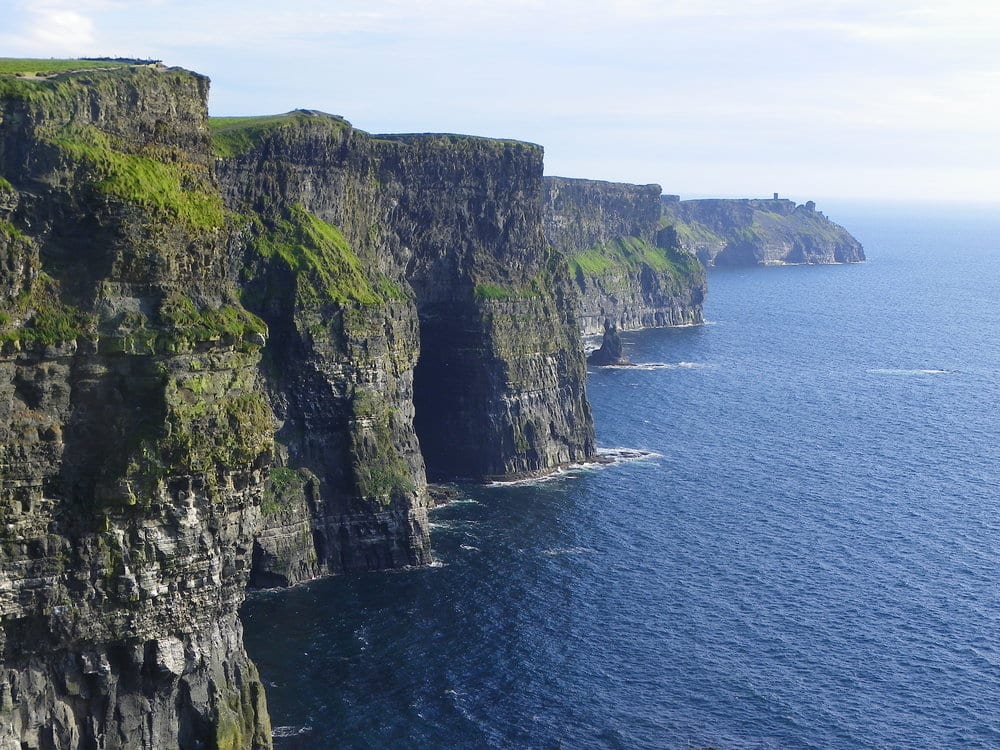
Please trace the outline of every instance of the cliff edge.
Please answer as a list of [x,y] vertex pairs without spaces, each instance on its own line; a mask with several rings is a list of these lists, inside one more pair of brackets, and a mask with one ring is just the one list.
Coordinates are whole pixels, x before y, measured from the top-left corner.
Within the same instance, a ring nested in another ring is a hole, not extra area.
[[214,747],[267,748],[272,744],[263,688],[243,646],[237,608],[243,600],[272,440],[272,418],[257,372],[267,326],[239,304],[237,290],[224,262],[231,226],[213,179],[206,111],[207,79],[182,70],[130,65],[106,70],[23,78],[0,76],[0,531],[0,747],[25,749]]

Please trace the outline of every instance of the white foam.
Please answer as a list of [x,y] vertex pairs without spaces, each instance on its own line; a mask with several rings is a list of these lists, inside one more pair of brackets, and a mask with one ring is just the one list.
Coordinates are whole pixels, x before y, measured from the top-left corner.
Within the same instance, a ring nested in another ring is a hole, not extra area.
[[904,369],[882,368],[871,368],[865,371],[870,374],[905,376],[911,376],[957,374],[957,370],[937,369]]
[[544,476],[515,480],[496,481],[488,483],[488,487],[532,486],[548,482],[571,478],[575,478],[580,472],[607,468],[623,463],[661,458],[663,454],[638,449],[622,448],[598,448],[594,460],[578,463]]
[[642,371],[666,370],[683,369],[702,369],[709,368],[711,365],[704,363],[682,361],[675,363],[660,362],[608,365],[595,366],[603,370],[612,370],[616,369]]
[[471,551],[479,551],[479,548],[474,546],[465,544],[461,544],[460,547],[461,549]]
[[312,727],[307,725],[302,726],[280,726],[272,728],[272,738],[288,738],[310,734],[312,731]]
[[543,550],[543,554],[550,556],[559,556],[572,555],[591,554],[596,551],[590,548],[576,546],[578,547],[554,548]]

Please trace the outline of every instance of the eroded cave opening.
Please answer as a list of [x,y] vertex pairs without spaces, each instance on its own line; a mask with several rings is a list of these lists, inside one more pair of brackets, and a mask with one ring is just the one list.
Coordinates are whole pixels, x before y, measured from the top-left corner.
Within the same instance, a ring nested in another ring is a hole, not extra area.
[[420,312],[420,356],[414,371],[414,425],[425,461],[428,480],[434,482],[480,478],[486,474],[483,452],[485,433],[483,428],[486,376],[471,320],[475,320],[475,312],[438,307]]

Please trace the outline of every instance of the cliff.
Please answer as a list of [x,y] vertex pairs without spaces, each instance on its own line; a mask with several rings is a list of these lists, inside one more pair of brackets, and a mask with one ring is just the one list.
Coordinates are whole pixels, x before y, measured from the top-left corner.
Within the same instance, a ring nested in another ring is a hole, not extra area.
[[680,246],[696,255],[706,266],[731,266],[841,263],[863,262],[865,258],[861,244],[844,229],[816,210],[813,201],[799,206],[787,199],[727,199],[681,200],[676,196],[663,196],[663,215],[660,224],[663,231],[675,233]]
[[579,301],[577,315],[582,332],[588,335],[604,333],[607,323],[623,330],[701,323],[706,285],[704,269],[695,257],[680,247],[671,233],[661,231],[661,188],[657,185],[637,185],[555,177],[545,179],[545,236],[553,247],[568,258]]
[[265,325],[241,306],[223,262],[229,238],[228,218],[213,183],[205,104],[208,80],[188,72],[149,66],[30,79],[0,78],[0,468],[0,748],[269,748],[269,723],[257,671],[245,654],[237,609],[243,599],[272,439],[272,420],[257,374]]
[[[565,263],[545,249],[538,200],[541,183],[541,149],[527,144],[456,136],[370,136],[337,117],[311,111],[278,116],[214,122],[219,175],[228,206],[257,218],[248,224],[248,253],[242,260],[246,304],[268,322],[273,334],[265,350],[269,386],[281,425],[277,437],[283,468],[274,474],[284,482],[256,548],[253,584],[282,584],[328,572],[427,563],[426,474],[437,480],[510,478],[543,473],[593,455],[594,439]],[[314,236],[312,257],[296,256],[286,245]],[[323,268],[338,270],[325,279]]]
[[570,268],[544,241],[542,216],[542,149],[529,144],[456,136],[370,136],[340,118],[318,113],[207,121],[207,78],[156,64],[78,63],[57,74],[0,75],[0,598],[0,748],[267,748],[271,744],[264,692],[243,647],[237,611],[248,585],[282,585],[324,574],[428,563],[426,477],[488,479],[538,475],[593,456],[594,441]]

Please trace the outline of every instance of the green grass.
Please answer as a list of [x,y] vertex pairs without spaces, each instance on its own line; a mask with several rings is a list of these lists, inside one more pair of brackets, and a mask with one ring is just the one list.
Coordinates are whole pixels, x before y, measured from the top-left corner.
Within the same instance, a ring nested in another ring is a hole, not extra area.
[[232,305],[223,305],[217,309],[209,308],[199,309],[191,299],[182,295],[173,295],[164,299],[161,303],[159,311],[160,323],[170,331],[164,335],[170,348],[177,349],[197,342],[228,338],[235,341],[243,340],[251,334],[255,333],[266,334],[267,330],[265,323],[257,317],[240,306]]
[[8,221],[0,219],[0,233],[14,239],[20,239],[24,237],[23,233],[14,225]]
[[339,303],[356,302],[365,305],[381,304],[390,299],[405,299],[405,294],[399,286],[384,276],[377,277],[374,284],[364,272],[361,261],[339,229],[299,207],[293,207],[285,218],[276,222],[269,228],[262,228],[252,244],[255,250],[267,260],[279,260],[296,276],[299,295],[305,302],[316,303],[335,302]]
[[[58,297],[58,285],[44,273],[40,273],[33,284],[30,292],[24,293],[10,303],[10,307],[0,312],[0,344],[11,342],[34,343],[49,345],[73,340],[95,328],[96,322],[93,317],[72,306],[63,303]],[[19,325],[14,325],[15,320],[24,321]]]
[[348,123],[340,117],[296,111],[279,115],[244,117],[213,117],[208,120],[212,135],[213,151],[216,156],[223,158],[233,157],[250,151],[261,143],[270,133],[279,128],[297,125],[323,123],[336,130],[348,127]]
[[476,285],[474,289],[474,295],[477,300],[503,300],[516,299],[524,295],[517,289],[494,284],[485,283]]
[[195,166],[179,161],[163,161],[168,155],[152,152],[135,154],[127,152],[124,144],[92,126],[80,129],[65,130],[51,137],[50,141],[74,160],[87,164],[97,172],[96,187],[103,193],[148,209],[168,219],[182,222],[196,231],[220,227],[225,223],[225,213],[220,195],[208,185],[199,184],[202,177]]
[[686,276],[700,271],[700,265],[695,257],[676,248],[661,248],[637,237],[621,237],[610,243],[600,245],[569,255],[568,259],[572,273],[593,276],[600,276],[620,270],[634,269],[644,265],[659,273],[680,276]]
[[303,478],[296,470],[285,467],[275,467],[270,470],[268,479],[264,487],[261,508],[263,515],[268,517],[273,516],[286,509],[292,500],[302,494],[303,486]]
[[139,64],[147,64],[156,61],[120,60],[51,59],[11,58],[0,58],[0,75],[47,75],[84,70],[103,69],[109,69],[129,67]]
[[352,465],[359,495],[364,498],[384,504],[413,492],[415,487],[410,470],[400,453],[392,423],[393,411],[379,394],[357,390],[352,400],[352,404],[355,422],[351,431]]
[[13,192],[15,191],[12,185],[8,180],[1,176],[0,177],[0,191]]

